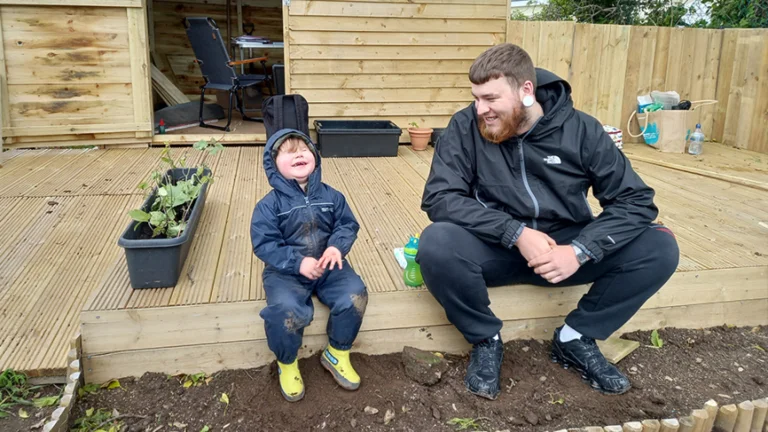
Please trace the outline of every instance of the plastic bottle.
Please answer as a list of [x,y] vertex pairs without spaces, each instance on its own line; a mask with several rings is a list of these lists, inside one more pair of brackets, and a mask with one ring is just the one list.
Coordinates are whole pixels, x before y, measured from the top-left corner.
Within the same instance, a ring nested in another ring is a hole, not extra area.
[[705,138],[701,128],[701,124],[696,124],[696,128],[694,132],[690,135],[689,140],[688,153],[692,155],[698,155],[702,153],[703,149],[703,143]]
[[423,284],[423,278],[420,269],[420,265],[415,260],[418,249],[419,238],[417,234],[416,236],[411,236],[409,241],[404,249],[404,253],[406,261],[407,262],[403,277],[405,284],[412,287],[417,287]]
[[159,125],[158,130],[159,128],[158,134],[165,134],[166,132],[166,126],[164,120],[164,119],[161,118],[159,121]]

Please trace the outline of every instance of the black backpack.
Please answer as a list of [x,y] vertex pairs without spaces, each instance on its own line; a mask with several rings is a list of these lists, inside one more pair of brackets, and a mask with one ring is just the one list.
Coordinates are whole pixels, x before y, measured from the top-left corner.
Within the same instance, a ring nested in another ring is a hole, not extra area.
[[276,131],[287,128],[295,129],[309,135],[308,103],[304,97],[300,95],[279,95],[268,98],[262,103],[262,113],[268,140]]

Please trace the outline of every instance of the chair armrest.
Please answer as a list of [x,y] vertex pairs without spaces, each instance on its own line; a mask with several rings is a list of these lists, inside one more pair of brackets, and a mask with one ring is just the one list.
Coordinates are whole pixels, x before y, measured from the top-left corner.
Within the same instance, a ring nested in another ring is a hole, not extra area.
[[232,61],[228,62],[228,66],[233,66],[246,64],[260,62],[266,62],[269,58],[265,56],[263,57],[255,58],[237,61]]

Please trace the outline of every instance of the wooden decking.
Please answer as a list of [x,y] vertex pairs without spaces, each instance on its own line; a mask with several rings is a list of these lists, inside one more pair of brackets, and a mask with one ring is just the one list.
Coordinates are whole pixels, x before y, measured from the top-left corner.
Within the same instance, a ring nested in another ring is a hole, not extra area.
[[[128,222],[126,211],[143,201],[134,187],[155,167],[160,149],[10,151],[3,154],[4,166],[0,171],[0,265],[0,368],[11,367],[39,375],[63,373],[69,339],[82,327],[86,380],[95,381],[147,371],[194,371],[253,366],[271,361],[258,312],[264,305],[260,263],[250,251],[249,226],[252,208],[269,187],[261,168],[263,147],[228,147],[219,156],[204,158],[216,175],[182,278],[175,288],[131,290],[123,256],[115,241]],[[624,329],[649,328],[667,325],[694,327],[722,324],[768,324],[768,156],[713,145],[699,158],[663,155],[639,145],[625,149],[640,175],[656,189],[661,221],[676,233],[683,254],[677,274]],[[406,288],[391,251],[429,223],[418,207],[432,152],[414,152],[403,145],[397,158],[323,159],[323,180],[345,193],[362,226],[350,259],[365,281],[372,296],[356,349],[372,353],[394,351],[406,344],[435,349],[460,350],[466,346],[427,291]],[[548,289],[520,286],[492,291],[493,310],[505,321],[505,337],[547,337],[587,287]],[[318,306],[315,320],[305,333],[306,353],[323,346],[327,309]],[[190,154],[191,163],[201,156],[192,149],[177,149]],[[648,161],[663,160],[666,168]]]

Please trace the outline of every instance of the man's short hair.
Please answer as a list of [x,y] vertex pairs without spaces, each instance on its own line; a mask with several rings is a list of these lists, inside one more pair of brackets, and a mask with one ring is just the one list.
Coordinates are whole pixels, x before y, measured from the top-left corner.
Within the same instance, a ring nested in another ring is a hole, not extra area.
[[529,55],[525,50],[518,46],[510,43],[505,43],[494,46],[482,53],[473,63],[469,72],[469,78],[472,83],[478,85],[483,84],[493,79],[505,77],[513,88],[520,87],[527,81],[531,81],[536,89],[536,75],[533,63]]

